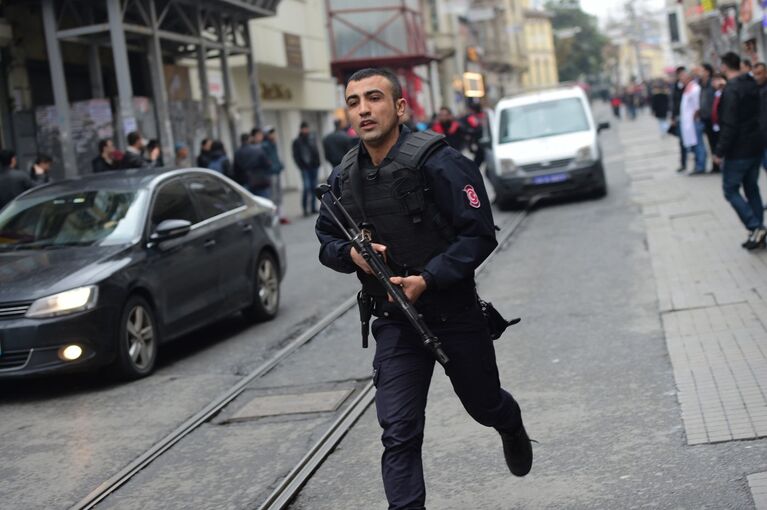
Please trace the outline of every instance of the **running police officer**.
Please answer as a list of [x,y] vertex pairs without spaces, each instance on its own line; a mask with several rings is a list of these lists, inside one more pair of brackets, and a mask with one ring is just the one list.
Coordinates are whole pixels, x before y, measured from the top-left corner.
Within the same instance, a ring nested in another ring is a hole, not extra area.
[[[347,82],[345,96],[351,122],[360,140],[328,178],[331,188],[354,219],[371,232],[374,249],[383,256],[396,275],[391,282],[400,286],[441,342],[449,361],[445,371],[465,409],[477,422],[496,429],[501,435],[505,460],[512,474],[524,477],[532,467],[532,450],[516,400],[500,386],[493,344],[475,292],[474,271],[497,245],[492,213],[480,173],[472,162],[443,142],[437,133],[413,133],[400,124],[407,109],[397,77],[388,70],[368,68],[354,73]],[[425,509],[425,492],[421,454],[427,395],[435,360],[408,321],[390,301],[363,258],[353,248],[325,210],[330,204],[325,200],[315,228],[321,244],[319,261],[338,272],[359,274],[364,292],[372,297],[376,319],[371,328],[377,345],[373,363],[378,421],[383,429],[382,477],[390,509]]]

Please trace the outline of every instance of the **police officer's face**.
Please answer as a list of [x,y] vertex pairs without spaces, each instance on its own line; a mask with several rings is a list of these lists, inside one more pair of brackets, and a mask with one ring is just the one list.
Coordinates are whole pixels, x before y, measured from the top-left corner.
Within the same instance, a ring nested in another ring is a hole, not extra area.
[[387,141],[393,134],[405,114],[406,102],[402,97],[395,102],[393,97],[391,85],[387,78],[380,76],[373,76],[357,81],[353,81],[348,84],[346,91],[346,101],[352,126],[363,142],[374,144]]

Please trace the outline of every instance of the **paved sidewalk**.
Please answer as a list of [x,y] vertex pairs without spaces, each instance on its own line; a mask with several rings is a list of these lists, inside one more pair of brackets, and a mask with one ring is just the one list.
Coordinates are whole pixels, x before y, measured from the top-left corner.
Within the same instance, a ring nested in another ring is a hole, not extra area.
[[[673,368],[687,441],[690,445],[767,437],[767,251],[748,252],[739,245],[748,236],[732,208],[723,198],[720,175],[690,176],[676,173],[679,156],[677,139],[672,137],[660,139],[652,118],[640,117],[635,123],[619,123],[619,136],[626,150],[625,168],[631,180],[634,200],[641,206],[647,232],[647,241],[657,285],[658,300],[668,349]],[[748,478],[752,488],[760,487],[761,497],[754,492],[756,508],[767,508],[766,474]],[[767,194],[763,175],[760,180],[763,195]],[[692,167],[692,157],[687,166]]]

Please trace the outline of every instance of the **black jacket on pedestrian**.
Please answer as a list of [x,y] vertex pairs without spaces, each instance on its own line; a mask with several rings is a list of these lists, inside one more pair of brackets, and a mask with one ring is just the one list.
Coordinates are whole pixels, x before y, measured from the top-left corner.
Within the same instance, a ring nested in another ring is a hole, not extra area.
[[98,173],[103,172],[115,170],[119,168],[117,162],[113,161],[111,163],[107,161],[99,155],[92,160],[92,169],[94,173]]
[[311,170],[319,168],[320,164],[320,157],[313,135],[300,135],[292,142],[292,152],[293,158],[297,166],[302,170]]
[[130,150],[126,150],[123,157],[121,161],[120,167],[124,169],[143,168],[148,168],[156,166],[154,163],[148,161],[139,153],[134,152]]
[[21,170],[8,168],[0,168],[0,210],[17,196],[25,191],[35,187],[35,183],[32,181],[27,173]]
[[233,172],[234,178],[237,182],[250,189],[263,189],[269,187],[271,184],[270,172],[271,168],[271,163],[265,152],[259,145],[253,144],[245,144],[236,150],[234,155]]
[[669,95],[663,91],[659,93],[654,93],[651,97],[651,108],[654,116],[659,119],[664,119],[668,117],[669,109]]
[[337,130],[325,136],[323,140],[323,147],[326,159],[334,168],[340,164],[345,154],[355,145],[355,141],[345,132],[342,130]]
[[680,114],[681,103],[682,97],[684,90],[684,86],[678,81],[672,85],[671,98],[672,96],[672,109],[671,113],[673,119],[678,119]]
[[762,150],[762,145],[760,127],[760,92],[756,81],[748,74],[742,74],[729,80],[722,93],[718,111],[720,134],[715,153],[718,157],[734,159],[746,159],[760,157]]
[[760,117],[759,117],[762,148],[767,148],[767,84],[760,87]]
[[700,85],[701,89],[700,93],[699,112],[700,118],[704,121],[711,121],[712,110],[715,94],[715,89],[714,89],[710,79],[705,83],[701,82]]

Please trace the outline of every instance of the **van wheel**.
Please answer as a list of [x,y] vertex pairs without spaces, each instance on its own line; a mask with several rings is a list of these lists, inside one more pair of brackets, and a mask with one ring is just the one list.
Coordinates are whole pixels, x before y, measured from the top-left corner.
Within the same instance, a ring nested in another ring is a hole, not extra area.
[[159,332],[153,309],[145,299],[137,295],[132,295],[125,304],[118,327],[118,351],[115,366],[119,376],[123,379],[132,380],[147,376],[154,370],[160,341]]
[[274,258],[269,252],[262,252],[258,259],[254,276],[253,288],[254,290],[252,303],[243,310],[243,314],[249,321],[261,321],[270,320],[276,317],[278,311],[280,298],[280,285],[278,267]]

